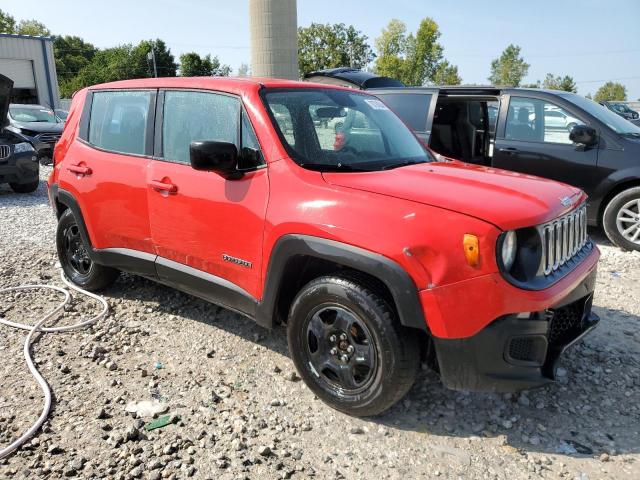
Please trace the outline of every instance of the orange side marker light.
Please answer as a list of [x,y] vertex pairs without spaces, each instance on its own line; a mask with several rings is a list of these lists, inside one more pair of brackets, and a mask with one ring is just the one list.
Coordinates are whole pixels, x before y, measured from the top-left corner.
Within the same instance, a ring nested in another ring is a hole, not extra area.
[[466,260],[468,264],[472,267],[478,267],[480,262],[479,240],[477,236],[472,234],[465,234],[463,238],[463,247]]

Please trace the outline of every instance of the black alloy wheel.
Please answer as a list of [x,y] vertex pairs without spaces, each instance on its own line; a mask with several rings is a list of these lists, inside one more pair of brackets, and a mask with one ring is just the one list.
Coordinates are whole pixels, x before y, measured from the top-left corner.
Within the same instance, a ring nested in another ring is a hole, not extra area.
[[336,305],[322,305],[311,314],[306,323],[307,339],[305,353],[307,360],[320,380],[330,389],[334,390],[339,395],[353,395],[361,392],[369,386],[376,372],[377,360],[377,352],[373,337],[366,324],[352,312],[343,307]]

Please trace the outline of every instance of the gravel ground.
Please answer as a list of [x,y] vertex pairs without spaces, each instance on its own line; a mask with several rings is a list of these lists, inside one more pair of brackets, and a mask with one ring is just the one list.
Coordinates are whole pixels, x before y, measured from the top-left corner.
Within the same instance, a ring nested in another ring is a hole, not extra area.
[[[0,478],[206,478],[227,479],[256,478],[461,478],[518,479],[522,478],[637,479],[640,475],[640,255],[615,250],[594,230],[603,253],[594,310],[603,318],[600,327],[564,357],[558,384],[515,395],[461,393],[444,390],[436,375],[425,368],[408,396],[385,415],[372,419],[354,419],[326,407],[299,381],[287,352],[285,333],[282,327],[270,332],[231,312],[146,280],[124,274],[105,294],[112,308],[109,317],[95,327],[75,333],[42,336],[33,349],[38,366],[54,391],[54,407],[44,428],[20,451],[0,462]],[[35,282],[60,284],[55,266],[54,239],[55,224],[43,184],[36,194],[17,195],[0,185],[0,287]],[[0,326],[0,446],[4,446],[31,425],[41,410],[42,394],[27,370],[21,355],[24,333]],[[0,299],[0,316],[29,323],[55,304],[55,295],[21,294]],[[152,400],[171,416],[171,425],[148,432],[143,428],[148,419],[125,411],[128,403]],[[79,299],[58,323],[74,323],[97,308],[93,302]]]

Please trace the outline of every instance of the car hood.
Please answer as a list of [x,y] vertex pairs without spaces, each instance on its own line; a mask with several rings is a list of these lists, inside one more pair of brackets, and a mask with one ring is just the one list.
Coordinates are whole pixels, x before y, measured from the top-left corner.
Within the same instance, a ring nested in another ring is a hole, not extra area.
[[0,74],[0,131],[8,125],[8,110],[10,102],[13,85],[13,81],[7,77]]
[[577,188],[557,182],[519,173],[477,166],[456,161],[419,164],[385,171],[357,173],[323,173],[324,180],[333,185],[370,192],[421,203],[454,211],[486,221],[504,230],[508,230],[541,224],[551,220],[573,209],[587,197]]
[[64,127],[64,123],[42,122],[24,122],[12,121],[12,126],[21,129],[30,130],[34,132],[41,133],[62,133]]

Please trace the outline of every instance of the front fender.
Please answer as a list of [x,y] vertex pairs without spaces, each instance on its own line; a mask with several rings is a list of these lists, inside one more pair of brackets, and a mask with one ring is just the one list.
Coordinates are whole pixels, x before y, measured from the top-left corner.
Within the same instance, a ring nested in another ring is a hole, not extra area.
[[262,300],[257,308],[256,321],[263,326],[271,327],[275,313],[279,294],[288,261],[297,256],[315,257],[366,273],[376,278],[385,284],[393,297],[401,324],[408,327],[427,330],[425,318],[416,285],[408,274],[399,264],[384,256],[361,248],[324,238],[295,234],[290,234],[282,237],[277,241],[271,253]]

